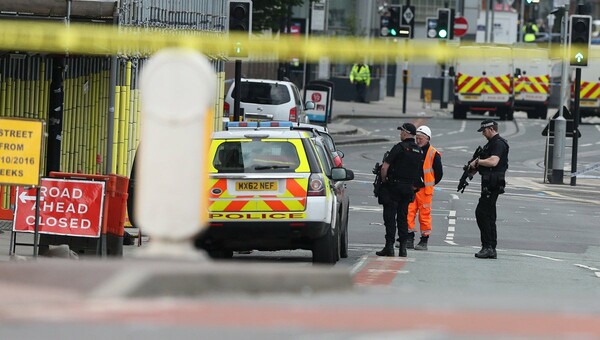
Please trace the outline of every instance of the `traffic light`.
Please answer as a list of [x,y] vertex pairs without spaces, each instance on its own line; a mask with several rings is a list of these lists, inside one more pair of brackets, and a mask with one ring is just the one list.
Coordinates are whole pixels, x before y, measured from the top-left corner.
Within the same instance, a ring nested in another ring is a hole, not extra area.
[[400,8],[396,7],[389,7],[386,13],[380,17],[380,36],[385,37],[399,37],[401,24],[400,17]]
[[570,29],[569,48],[570,66],[587,66],[588,64],[591,35],[591,16],[587,15],[570,15]]
[[436,32],[436,37],[440,39],[450,39],[450,33],[451,35],[450,28],[450,9],[444,8],[438,8],[438,14]]
[[[229,32],[244,33],[250,34],[252,27],[252,0],[244,0],[242,1],[229,1],[228,23],[227,26]],[[230,57],[248,57],[248,52],[244,47],[242,41],[232,41],[233,45],[230,52]]]

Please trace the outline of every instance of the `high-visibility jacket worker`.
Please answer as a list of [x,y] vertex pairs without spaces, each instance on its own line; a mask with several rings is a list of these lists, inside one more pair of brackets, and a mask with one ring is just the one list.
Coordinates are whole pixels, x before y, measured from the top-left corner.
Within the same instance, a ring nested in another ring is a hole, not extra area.
[[[424,125],[417,128],[416,140],[425,155],[423,167],[423,176],[424,188],[422,188],[416,193],[414,201],[410,204],[407,218],[409,230],[409,238],[408,247],[412,245],[415,250],[427,250],[428,239],[432,230],[431,225],[432,218],[431,215],[431,207],[434,190],[434,186],[440,182],[443,176],[443,168],[441,159],[441,155],[434,147],[430,145],[431,129]],[[414,235],[415,221],[417,213],[419,221],[421,234],[420,241],[415,247],[414,243]]]
[[370,83],[371,79],[369,66],[365,64],[361,63],[355,63],[352,68],[349,77],[351,83],[355,85],[356,89],[356,102],[367,102],[366,97],[366,90]]
[[535,34],[539,32],[539,28],[536,24],[532,22],[528,22],[524,27],[523,25],[522,32],[524,33],[523,40],[525,42],[534,42],[536,38]]

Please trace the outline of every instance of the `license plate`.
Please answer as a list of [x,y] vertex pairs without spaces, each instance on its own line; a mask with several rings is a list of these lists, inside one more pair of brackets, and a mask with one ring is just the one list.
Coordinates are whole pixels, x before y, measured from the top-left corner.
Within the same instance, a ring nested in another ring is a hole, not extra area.
[[463,99],[466,100],[477,100],[481,97],[478,95],[463,95]]
[[278,191],[278,181],[241,181],[236,183],[236,191]]
[[580,100],[580,106],[588,107],[592,107],[597,106],[597,101],[595,100]]

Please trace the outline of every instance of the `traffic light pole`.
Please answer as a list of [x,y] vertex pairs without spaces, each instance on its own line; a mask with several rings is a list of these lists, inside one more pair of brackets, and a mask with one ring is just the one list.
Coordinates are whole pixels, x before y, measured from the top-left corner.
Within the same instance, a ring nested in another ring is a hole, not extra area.
[[576,70],[575,83],[574,95],[573,120],[573,136],[572,149],[571,172],[571,178],[570,185],[575,187],[576,183],[576,176],[572,176],[577,170],[577,164],[578,142],[578,129],[579,121],[580,113],[579,115],[580,103],[580,95],[581,73],[581,68],[577,66]]
[[235,62],[235,67],[234,90],[234,110],[233,108],[234,116],[234,121],[240,121],[241,115],[240,111],[241,83],[242,61],[238,59]]

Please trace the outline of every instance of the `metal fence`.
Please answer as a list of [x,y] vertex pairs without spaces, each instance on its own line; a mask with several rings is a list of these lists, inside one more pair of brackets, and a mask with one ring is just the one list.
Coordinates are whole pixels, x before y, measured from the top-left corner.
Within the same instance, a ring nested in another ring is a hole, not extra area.
[[[147,57],[142,55],[82,56],[65,54],[62,75],[62,113],[59,117],[62,128],[57,137],[60,141],[60,169],[49,169],[43,164],[43,175],[49,170],[89,174],[103,174],[112,173],[129,176],[134,156],[140,142],[139,127],[140,106],[139,75]],[[0,12],[12,14],[0,16],[0,20],[39,19],[64,20],[67,25],[71,20],[94,22],[98,21],[123,27],[138,27],[142,29],[164,28],[216,32],[225,31],[226,8],[227,2],[222,0],[122,0],[114,3],[113,18],[77,16],[76,8],[65,8],[64,17],[51,16],[57,9],[40,7],[39,3],[33,3],[28,10],[26,2],[13,4],[19,8],[6,8],[11,2],[0,2]],[[0,54],[0,117],[15,117],[41,119],[49,126],[56,124],[56,114],[48,114],[57,107],[50,107],[51,98],[56,89],[50,90],[56,56],[35,53],[6,51]],[[213,128],[219,129],[222,124],[221,114],[224,96],[224,61],[214,56],[209,57],[218,77]],[[0,186],[0,219],[4,218],[14,201],[14,187]],[[65,1],[65,6],[77,6],[78,2]],[[89,1],[80,5],[90,6]],[[102,1],[102,6],[106,6],[106,1]],[[46,147],[49,153],[53,150]]]

